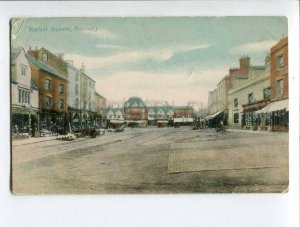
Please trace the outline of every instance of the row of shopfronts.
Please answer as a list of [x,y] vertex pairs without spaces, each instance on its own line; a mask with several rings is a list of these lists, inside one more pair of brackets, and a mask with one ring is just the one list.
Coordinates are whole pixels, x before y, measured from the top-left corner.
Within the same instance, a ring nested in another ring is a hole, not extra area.
[[25,108],[13,107],[11,116],[12,130],[12,134],[15,135],[21,134],[24,135],[30,135],[35,137],[42,136],[48,133],[57,133],[61,134],[79,129],[88,128],[101,128],[106,127],[106,119],[104,116],[100,115],[95,112],[80,112],[82,111],[74,112],[74,111],[67,113],[60,112],[62,113],[48,111],[44,111],[40,112],[38,109],[32,110]]
[[248,130],[274,131],[289,131],[289,106],[288,99],[272,102],[264,100],[256,102],[251,104],[247,104],[243,105],[243,109],[241,112],[233,114],[233,126],[228,124],[228,109],[221,111],[215,113],[204,118],[206,121],[206,125],[211,128],[217,127],[218,124],[222,121],[226,127],[227,126],[234,127],[234,125],[238,128],[242,128]]
[[240,64],[238,68],[230,68],[227,75],[217,84],[217,88],[208,93],[208,107],[209,115],[205,117],[209,125],[216,126],[219,121],[223,121],[229,128],[241,128],[247,130],[289,131],[289,92],[288,69],[288,37],[284,37],[278,41],[275,45],[271,47],[265,58],[265,65],[253,66],[250,62],[250,57],[246,56],[242,56],[239,60]]

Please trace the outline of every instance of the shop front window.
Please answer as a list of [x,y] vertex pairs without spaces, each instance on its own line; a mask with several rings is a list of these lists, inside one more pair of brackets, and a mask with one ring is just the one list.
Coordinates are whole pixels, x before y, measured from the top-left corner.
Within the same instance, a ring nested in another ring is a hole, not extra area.
[[234,116],[234,123],[239,123],[239,113],[235,113]]
[[288,112],[287,112],[284,110],[281,110],[273,112],[273,125],[288,125],[289,117]]

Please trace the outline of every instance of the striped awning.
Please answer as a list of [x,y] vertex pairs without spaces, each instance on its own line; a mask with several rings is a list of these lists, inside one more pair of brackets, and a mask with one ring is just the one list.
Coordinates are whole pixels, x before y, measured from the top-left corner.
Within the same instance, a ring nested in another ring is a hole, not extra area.
[[223,112],[224,111],[220,111],[218,112],[217,112],[211,115],[209,115],[203,118],[206,120],[209,120],[214,118],[219,115],[219,114]]
[[289,104],[288,99],[284,99],[286,100],[282,100],[274,102],[273,102],[267,105],[267,106],[260,110],[256,111],[256,113],[269,113],[274,111],[283,110],[289,111]]

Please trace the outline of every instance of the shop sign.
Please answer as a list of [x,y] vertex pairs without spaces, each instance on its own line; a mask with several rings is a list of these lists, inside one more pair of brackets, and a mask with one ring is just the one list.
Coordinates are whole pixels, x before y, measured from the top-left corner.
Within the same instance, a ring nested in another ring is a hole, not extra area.
[[27,109],[23,109],[12,107],[12,113],[27,114],[32,114],[32,112],[31,111]]
[[267,101],[262,101],[262,102],[250,104],[243,105],[243,109],[246,110],[250,110],[254,109],[257,110],[262,108],[266,106],[268,103]]

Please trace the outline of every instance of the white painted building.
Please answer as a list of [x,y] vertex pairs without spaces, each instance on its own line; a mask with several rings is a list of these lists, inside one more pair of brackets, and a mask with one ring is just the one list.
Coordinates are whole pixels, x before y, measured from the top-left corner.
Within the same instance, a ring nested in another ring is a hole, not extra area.
[[80,108],[80,71],[74,67],[72,63],[70,62],[68,62],[68,104],[71,109],[79,110]]
[[16,49],[12,48],[11,53],[11,87],[12,121],[13,133],[28,133],[35,136],[39,135],[38,117],[39,105],[39,98],[38,87],[36,83],[31,79],[31,70],[24,48],[18,48]]
[[68,109],[71,127],[75,129],[75,128],[79,128],[81,125],[80,117],[81,113],[80,112],[81,106],[80,85],[80,70],[79,70],[73,66],[73,61],[69,60],[71,61],[66,61],[68,64]]
[[254,121],[257,117],[255,112],[266,105],[270,98],[269,96],[270,86],[270,73],[268,69],[261,66],[257,67],[253,66],[255,67],[250,67],[249,76],[247,79],[241,80],[236,80],[234,84],[232,89],[229,90],[228,95],[228,122],[230,127],[249,127],[251,130],[254,123]]

